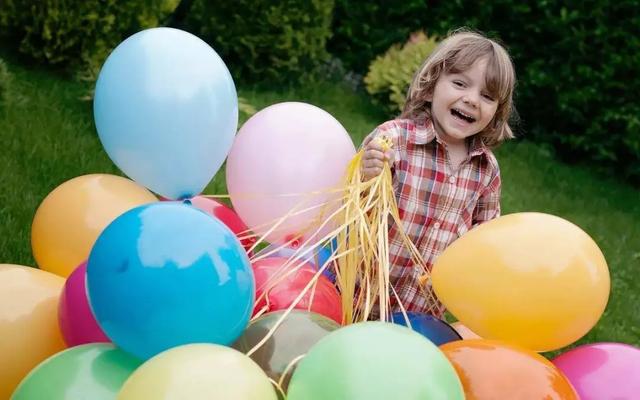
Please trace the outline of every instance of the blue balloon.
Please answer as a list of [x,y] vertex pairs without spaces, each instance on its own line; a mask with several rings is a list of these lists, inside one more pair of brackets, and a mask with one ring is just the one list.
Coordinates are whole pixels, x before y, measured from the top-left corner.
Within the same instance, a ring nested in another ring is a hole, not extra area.
[[[313,250],[308,252],[305,256],[299,259],[306,261],[316,269],[320,269],[332,255],[332,250],[328,247],[318,247]],[[290,247],[282,247],[269,255],[269,257],[277,257],[290,258],[305,251],[303,247],[295,249]],[[323,275],[327,277],[332,283],[335,283],[336,279],[335,271],[333,265],[328,265],[323,272]],[[270,244],[260,253],[266,253],[275,250],[282,245],[277,244]]]
[[[453,341],[462,340],[462,338],[455,330],[455,329],[445,322],[428,314],[413,312],[407,312],[407,316],[413,330],[421,334],[438,346]],[[392,315],[391,321],[402,326],[408,326],[402,312],[397,312]]]
[[254,304],[254,278],[247,255],[237,238],[223,223],[190,205],[171,203],[154,203],[135,208],[118,217],[99,236],[89,256],[87,268],[87,289],[91,307],[98,323],[109,338],[123,350],[142,359],[147,359],[162,351],[183,344],[204,342],[228,345],[235,341],[247,326]]
[[138,183],[167,198],[179,199],[200,194],[222,165],[230,150],[238,124],[238,104],[235,86],[227,67],[215,51],[201,39],[187,32],[170,28],[153,28],[136,33],[117,46],[104,63],[96,84],[94,102],[94,118],[99,137],[110,158],[123,172]]

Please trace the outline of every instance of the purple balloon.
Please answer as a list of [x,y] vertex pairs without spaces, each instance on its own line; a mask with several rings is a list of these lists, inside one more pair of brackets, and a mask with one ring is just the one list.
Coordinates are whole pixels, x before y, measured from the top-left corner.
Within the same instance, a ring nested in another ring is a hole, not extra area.
[[596,343],[577,347],[555,358],[553,362],[567,377],[575,388],[581,400],[634,399],[640,399],[640,348],[620,343]]
[[88,343],[111,342],[99,326],[89,306],[86,289],[86,262],[82,262],[72,273],[67,279],[59,300],[58,315],[59,324],[64,340],[69,347]]

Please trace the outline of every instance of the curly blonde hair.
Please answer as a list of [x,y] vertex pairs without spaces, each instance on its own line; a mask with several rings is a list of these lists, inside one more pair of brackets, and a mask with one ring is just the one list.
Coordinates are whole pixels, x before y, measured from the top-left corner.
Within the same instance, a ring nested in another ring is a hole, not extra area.
[[510,56],[502,45],[480,33],[462,29],[452,32],[446,39],[445,38],[424,62],[415,75],[409,88],[406,101],[400,118],[405,118],[420,121],[431,118],[431,103],[428,99],[433,94],[436,83],[442,74],[458,73],[466,71],[478,60],[482,58],[487,58],[487,72],[485,80],[486,89],[499,103],[493,119],[484,130],[478,133],[484,144],[493,147],[514,136],[509,124],[510,117],[516,113],[513,104],[513,95],[515,83],[515,71]]

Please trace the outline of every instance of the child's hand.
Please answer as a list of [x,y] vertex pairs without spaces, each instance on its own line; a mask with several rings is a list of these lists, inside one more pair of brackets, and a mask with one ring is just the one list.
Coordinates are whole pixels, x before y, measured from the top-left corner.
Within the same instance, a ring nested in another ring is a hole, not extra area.
[[368,180],[379,175],[382,172],[384,161],[392,165],[394,161],[394,154],[393,149],[389,147],[389,145],[378,139],[373,139],[365,147],[362,159],[362,174],[364,180]]

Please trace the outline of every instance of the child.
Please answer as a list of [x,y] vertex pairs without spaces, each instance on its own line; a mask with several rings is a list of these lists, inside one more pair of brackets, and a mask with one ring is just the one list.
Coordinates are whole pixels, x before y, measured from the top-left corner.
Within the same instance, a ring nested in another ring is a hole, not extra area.
[[[441,304],[428,304],[420,289],[420,277],[424,271],[415,267],[398,231],[403,228],[421,253],[429,269],[447,246],[474,226],[499,216],[501,183],[498,163],[491,149],[503,141],[514,136],[507,122],[512,110],[512,97],[515,81],[515,72],[508,53],[501,45],[477,33],[459,30],[441,42],[417,72],[409,89],[405,106],[399,118],[379,125],[365,140],[362,168],[364,179],[369,179],[381,173],[384,161],[390,164],[393,174],[393,181],[402,227],[392,224],[389,231],[389,249],[391,282],[406,311],[429,312],[440,318],[445,310]],[[378,141],[372,139],[383,135],[392,141],[393,147],[385,152]],[[393,311],[399,311],[399,305],[393,304]]]

